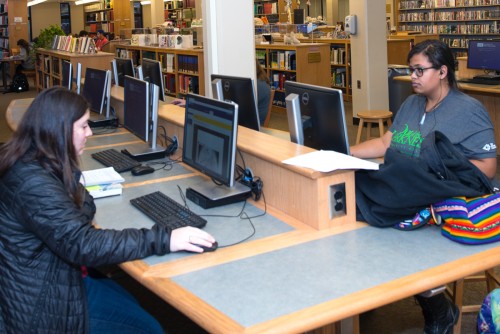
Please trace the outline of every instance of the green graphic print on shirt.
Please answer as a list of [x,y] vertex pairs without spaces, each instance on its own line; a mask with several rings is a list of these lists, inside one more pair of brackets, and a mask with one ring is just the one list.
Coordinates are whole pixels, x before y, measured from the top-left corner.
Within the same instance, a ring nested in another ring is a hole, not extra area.
[[420,130],[410,130],[408,125],[406,122],[405,127],[402,131],[394,130],[392,137],[391,146],[392,148],[396,149],[400,152],[409,156],[415,157],[419,157],[420,152],[421,144],[424,139],[421,134]]

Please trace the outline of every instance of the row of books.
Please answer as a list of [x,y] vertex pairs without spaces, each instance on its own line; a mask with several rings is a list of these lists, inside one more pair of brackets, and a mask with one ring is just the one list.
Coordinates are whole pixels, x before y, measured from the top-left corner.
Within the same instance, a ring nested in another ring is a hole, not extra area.
[[9,40],[7,39],[0,39],[0,48],[10,49],[9,48]]
[[0,16],[0,25],[8,25],[8,16],[4,15],[5,16]]
[[273,51],[269,53],[270,61],[270,65],[272,69],[288,70],[296,70],[296,51]]
[[168,74],[164,74],[163,79],[164,77],[164,85],[165,93],[170,94],[175,94],[176,92],[175,75],[170,73],[166,73]]
[[1,3],[0,6],[0,13],[4,13],[8,12],[8,2],[4,2],[6,3]]
[[189,75],[180,74],[179,77],[179,92],[183,94],[187,94],[190,93],[199,94],[199,81],[198,77],[189,76]]
[[254,4],[254,15],[265,14],[277,14],[278,12],[277,2],[273,2],[275,3],[268,3],[258,4]]
[[52,43],[52,49],[57,50],[70,52],[75,53],[82,53],[87,54],[96,53],[95,44],[93,38],[89,37],[73,37],[71,35],[67,36],[54,36]]
[[197,74],[198,72],[198,56],[180,55],[180,54],[176,57],[178,57],[178,71],[183,72]]
[[345,88],[347,80],[346,79],[346,69],[344,68],[338,68],[333,71],[332,72],[332,87],[338,87]]
[[89,28],[89,32],[93,33],[97,32],[98,29],[101,29],[106,32],[114,32],[114,23],[112,22],[108,22],[110,23],[92,23],[88,24]]
[[160,54],[159,57],[162,64],[162,67],[164,71],[169,72],[174,72],[175,70],[175,54]]
[[285,81],[289,80],[294,81],[296,80],[296,75],[293,73],[273,73],[270,79],[271,83],[271,84],[275,89],[279,90],[283,90]]
[[334,65],[345,65],[346,63],[346,59],[347,53],[345,49],[346,48],[334,48],[331,50],[330,57],[330,63]]
[[105,21],[113,21],[114,19],[113,11],[104,11],[102,12],[87,13],[86,16],[86,21],[89,22],[94,21],[92,22]]

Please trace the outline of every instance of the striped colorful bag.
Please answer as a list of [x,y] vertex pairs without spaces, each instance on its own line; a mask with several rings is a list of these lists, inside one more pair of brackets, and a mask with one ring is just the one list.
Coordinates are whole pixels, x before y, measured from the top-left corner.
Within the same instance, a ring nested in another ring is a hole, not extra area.
[[496,193],[474,198],[456,197],[445,200],[431,206],[431,210],[435,223],[442,226],[441,233],[446,237],[452,240],[460,243],[474,245],[494,242],[500,240],[500,193]]

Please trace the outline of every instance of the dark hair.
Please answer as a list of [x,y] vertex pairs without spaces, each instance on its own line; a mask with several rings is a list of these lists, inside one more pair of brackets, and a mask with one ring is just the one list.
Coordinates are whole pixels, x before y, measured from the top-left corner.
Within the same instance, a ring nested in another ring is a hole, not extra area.
[[81,37],[83,37],[88,36],[88,32],[86,30],[82,30],[80,31],[78,36]]
[[97,33],[104,35],[105,34],[104,30],[100,29],[96,31],[98,32]]
[[260,63],[258,59],[256,59],[256,77],[258,80],[262,80],[266,82],[268,84],[270,84],[270,80],[266,72]]
[[30,52],[30,46],[28,42],[24,39],[19,39],[17,42],[17,46],[20,46],[26,50],[27,54],[31,53]]
[[455,60],[452,52],[448,45],[443,42],[439,40],[425,40],[415,45],[410,51],[407,58],[407,62],[409,63],[412,57],[417,54],[422,54],[426,56],[434,68],[438,69],[442,66],[446,66],[448,70],[447,73],[447,79],[450,87],[456,87],[457,83],[455,73]]
[[89,108],[88,102],[81,96],[60,86],[56,86],[43,91],[36,97],[27,110],[11,139],[0,148],[0,176],[4,175],[18,160],[39,162],[44,168],[62,180],[69,195],[77,205],[81,205],[83,198],[83,192],[79,189],[78,182],[74,173],[79,171],[78,156],[73,143],[73,126],[76,121],[83,117]]

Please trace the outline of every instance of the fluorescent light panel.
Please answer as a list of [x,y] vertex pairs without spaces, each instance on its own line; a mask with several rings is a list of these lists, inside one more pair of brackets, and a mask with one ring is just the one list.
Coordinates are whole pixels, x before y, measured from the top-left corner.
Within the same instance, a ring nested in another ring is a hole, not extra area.
[[143,5],[150,5],[151,3],[151,1],[149,0],[145,0],[147,1],[142,1],[140,2],[142,6]]
[[99,2],[101,0],[77,0],[79,1],[75,1],[75,5],[79,5],[91,3],[95,2]]
[[27,3],[28,8],[30,6],[31,6],[39,4],[44,2],[48,0],[34,0]]

